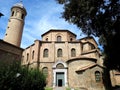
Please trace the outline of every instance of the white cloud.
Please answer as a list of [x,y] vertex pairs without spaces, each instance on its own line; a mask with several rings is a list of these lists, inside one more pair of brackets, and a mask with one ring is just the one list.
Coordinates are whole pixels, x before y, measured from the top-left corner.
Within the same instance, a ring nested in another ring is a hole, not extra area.
[[[26,0],[24,1],[23,2],[23,3],[27,11],[27,15],[25,21],[24,29],[23,34],[21,46],[23,48],[25,48],[30,45],[34,43],[34,40],[39,39],[41,39],[41,34],[42,34],[51,29],[66,29],[71,31],[76,34],[77,34],[78,38],[79,38],[81,32],[80,31],[75,25],[70,24],[67,22],[62,18],[60,18],[61,16],[61,14],[63,10],[63,6],[56,3],[55,0],[33,0],[35,1],[30,0]],[[7,27],[7,23],[10,15],[10,12],[11,6],[15,4],[16,2],[17,4],[16,0],[11,0],[13,1],[9,2],[7,0],[3,0],[5,1],[3,5],[1,4],[0,4],[2,8],[2,9],[5,13],[6,14],[5,19],[6,19],[4,24],[4,27],[2,27],[2,29]],[[3,22],[5,21],[1,21],[0,20],[0,25],[3,26],[3,23],[1,25],[1,22]],[[2,31],[2,36],[3,34],[4,33],[6,33]],[[6,27],[5,25],[6,22]]]
[[[61,21],[59,17],[58,16],[59,12],[60,14],[61,6],[55,7],[57,6],[55,6],[51,3],[49,2],[48,4],[50,5],[46,7],[47,8],[43,7],[39,10],[35,11],[37,15],[33,14],[35,13],[29,15],[29,13],[26,17],[25,26],[23,38],[26,37],[27,34],[31,34],[31,36],[38,39],[39,37],[40,39],[40,35],[44,33],[50,29],[53,28],[58,28],[56,27],[60,25],[55,25],[56,22],[57,24],[56,20],[56,18],[59,23]],[[36,8],[39,8],[39,6],[37,7],[36,5]],[[44,10],[43,12],[43,8],[45,8]]]

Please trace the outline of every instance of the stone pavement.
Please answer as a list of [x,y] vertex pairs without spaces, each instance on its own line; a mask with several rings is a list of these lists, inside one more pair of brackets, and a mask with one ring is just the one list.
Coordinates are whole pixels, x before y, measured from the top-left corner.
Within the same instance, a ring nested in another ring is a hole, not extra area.
[[52,90],[66,90],[65,87],[56,87]]

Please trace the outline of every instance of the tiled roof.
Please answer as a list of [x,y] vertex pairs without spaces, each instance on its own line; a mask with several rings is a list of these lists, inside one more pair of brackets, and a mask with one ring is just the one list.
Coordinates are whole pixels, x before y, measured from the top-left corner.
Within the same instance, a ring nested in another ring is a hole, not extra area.
[[79,69],[75,71],[77,72],[80,71],[83,71],[92,67],[97,65],[98,64],[95,63],[91,64],[81,67],[77,68]]

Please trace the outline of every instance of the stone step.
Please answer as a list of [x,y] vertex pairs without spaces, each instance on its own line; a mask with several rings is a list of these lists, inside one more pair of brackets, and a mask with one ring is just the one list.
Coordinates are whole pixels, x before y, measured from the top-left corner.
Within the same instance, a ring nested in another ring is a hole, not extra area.
[[56,87],[52,90],[66,90],[66,88],[64,87]]

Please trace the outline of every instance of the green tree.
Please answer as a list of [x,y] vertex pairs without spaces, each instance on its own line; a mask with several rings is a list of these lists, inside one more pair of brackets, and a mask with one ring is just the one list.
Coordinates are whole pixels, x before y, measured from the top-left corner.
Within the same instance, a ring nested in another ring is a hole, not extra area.
[[120,39],[120,0],[56,0],[59,4],[63,4],[64,6],[64,10],[62,14],[62,17],[67,21],[76,25],[77,25],[77,27],[81,29],[83,33],[87,34],[89,37],[89,35],[93,35],[100,38],[100,40],[99,40],[104,49],[105,55],[106,56],[105,65],[106,65],[108,69],[115,69],[120,70],[120,63],[118,59],[116,58],[119,58],[120,44],[118,43]]
[[63,18],[70,23],[72,23],[76,25],[84,33],[88,35],[88,36],[93,35],[96,37],[99,37],[99,41],[100,43],[103,47],[105,57],[104,64],[107,68],[106,72],[104,73],[107,75],[109,71],[110,70],[115,69],[120,71],[120,63],[118,59],[119,59],[120,43],[119,44],[120,38],[120,0],[56,0],[59,4],[63,4],[64,8],[64,10],[62,13],[62,18]]
[[0,61],[0,90],[44,90],[44,89],[46,82],[45,77],[42,72],[37,69],[31,69],[33,70],[26,68],[28,67],[22,67],[20,63],[16,62],[10,63],[12,64],[2,63]]

